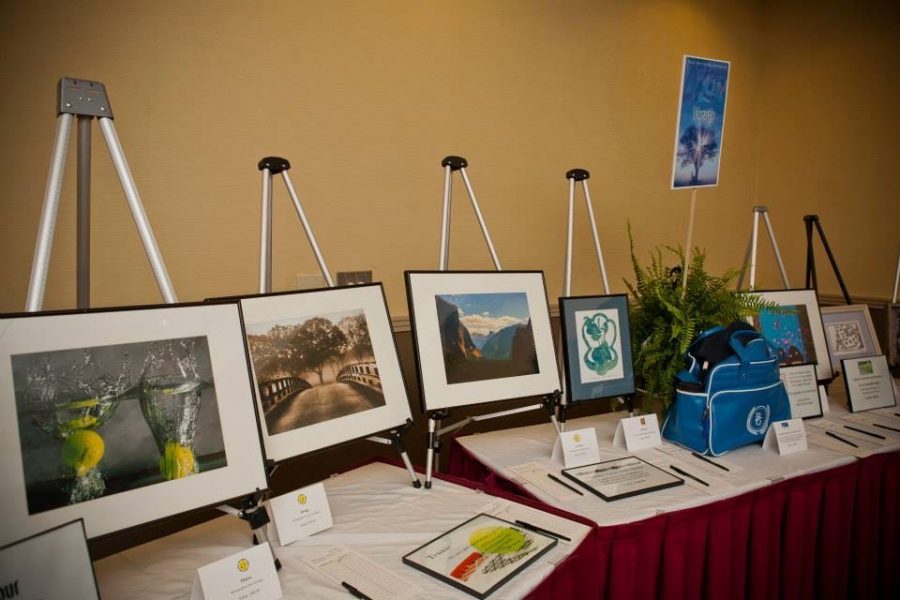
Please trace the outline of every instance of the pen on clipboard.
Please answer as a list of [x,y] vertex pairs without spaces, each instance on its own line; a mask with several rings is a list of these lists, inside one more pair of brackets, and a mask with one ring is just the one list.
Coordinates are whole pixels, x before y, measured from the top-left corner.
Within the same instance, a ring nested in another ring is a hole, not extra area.
[[872,437],[884,440],[886,440],[885,436],[854,427],[849,425],[844,425],[845,428],[856,432],[871,436]]
[[362,600],[372,600],[371,598],[350,584],[342,580],[341,585],[350,592],[353,596]]
[[515,520],[516,524],[528,530],[543,534],[566,541],[571,542],[571,538],[565,536],[548,530],[529,523],[521,520]]
[[730,472],[729,468],[714,461],[701,454],[692,451],[691,455],[701,460],[717,467],[725,471]]
[[670,465],[670,468],[675,472],[679,474],[689,478],[705,486],[709,487],[709,483],[692,474],[689,473],[673,465]]
[[874,423],[873,421],[872,426],[892,431],[900,433],[900,429],[875,422]]
[[551,473],[547,473],[548,477],[555,482],[582,496],[585,495],[581,491],[570,485],[566,483]]
[[860,448],[857,444],[850,441],[830,431],[825,431],[825,434],[833,438],[851,446],[856,448]]

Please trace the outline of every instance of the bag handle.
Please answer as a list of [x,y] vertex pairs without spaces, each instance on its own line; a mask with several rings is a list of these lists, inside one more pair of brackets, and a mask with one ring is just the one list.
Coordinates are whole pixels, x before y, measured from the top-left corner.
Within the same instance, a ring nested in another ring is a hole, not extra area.
[[761,337],[757,331],[751,329],[735,330],[729,338],[729,344],[732,349],[739,358],[743,367],[750,363],[750,358],[746,349],[746,345],[742,343],[739,338],[745,334],[750,336],[754,339],[757,339]]

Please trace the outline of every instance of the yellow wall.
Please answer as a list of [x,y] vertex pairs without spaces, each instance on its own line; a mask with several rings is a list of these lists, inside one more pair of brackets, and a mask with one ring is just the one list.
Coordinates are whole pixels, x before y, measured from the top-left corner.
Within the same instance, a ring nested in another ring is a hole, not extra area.
[[[886,2],[863,17],[835,9],[784,8],[781,2],[528,1],[188,2],[28,2],[6,1],[0,29],[0,73],[7,89],[0,97],[0,204],[5,224],[0,244],[0,311],[23,308],[53,137],[56,80],[64,75],[104,81],[109,91],[117,129],[180,300],[252,292],[257,288],[260,182],[256,161],[271,153],[289,158],[295,185],[332,271],[372,268],[385,285],[394,316],[406,313],[402,270],[436,268],[438,260],[443,155],[462,153],[504,269],[544,269],[551,300],[562,288],[568,168],[587,167],[612,289],[624,292],[622,278],[630,276],[625,225],[630,218],[642,257],[654,244],[684,244],[691,193],[668,190],[681,59],[687,53],[732,61],[720,187],[699,192],[694,242],[708,250],[713,271],[741,264],[754,203],[768,203],[791,275],[799,285],[805,259],[800,216],[818,211],[853,292],[886,296],[892,283],[896,237],[898,44]],[[157,302],[159,295],[99,133],[95,128],[92,301],[97,306]],[[71,147],[45,304],[46,309],[74,305],[74,151]],[[274,288],[288,289],[299,274],[318,271],[282,183],[276,179]],[[456,180],[450,268],[490,269],[490,261],[461,184]],[[601,286],[579,194],[574,293],[597,293]],[[777,282],[770,267],[761,265],[760,283]]]

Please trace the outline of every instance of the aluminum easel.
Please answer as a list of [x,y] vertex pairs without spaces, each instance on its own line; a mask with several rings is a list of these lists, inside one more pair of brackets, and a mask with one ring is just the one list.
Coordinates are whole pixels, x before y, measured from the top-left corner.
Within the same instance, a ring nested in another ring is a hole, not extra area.
[[[273,220],[272,185],[272,177],[276,174],[281,174],[323,277],[329,288],[336,287],[334,283],[308,219],[287,171],[292,167],[288,160],[282,157],[270,156],[259,160],[258,167],[262,174],[262,206],[261,211],[260,242],[259,293],[270,293],[272,289],[272,224]],[[400,456],[410,476],[414,487],[421,487],[421,483],[408,456],[403,440],[404,435],[412,425],[412,421],[408,419],[405,424],[390,430],[387,437],[372,436],[365,439],[373,442],[392,446]]]
[[77,164],[77,308],[90,307],[90,198],[92,122],[96,117],[98,122],[159,288],[166,303],[176,303],[177,299],[115,129],[111,107],[104,84],[96,81],[68,78],[61,78],[58,83],[57,127],[37,238],[25,310],[34,313],[42,308],[70,134],[74,118],[78,119]]
[[749,291],[755,289],[757,256],[759,231],[759,221],[762,216],[775,257],[777,262],[785,289],[790,289],[789,281],[769,217],[767,206],[754,206],[753,211],[753,226],[751,235],[736,288],[741,290],[745,274],[749,263],[750,272],[749,281]]
[[[468,164],[465,158],[458,156],[447,156],[441,162],[445,174],[444,179],[440,257],[439,271],[447,271],[449,262],[449,246],[452,182],[452,173],[459,171],[496,270],[503,271],[466,170]],[[460,429],[469,423],[521,413],[541,408],[547,409],[554,426],[558,430],[554,413],[559,391],[542,399],[540,404],[511,409],[494,413],[466,417],[460,421],[442,429],[441,422],[449,416],[449,409],[428,411],[425,488],[432,488],[432,473],[437,470],[440,448],[440,437],[444,434]]]

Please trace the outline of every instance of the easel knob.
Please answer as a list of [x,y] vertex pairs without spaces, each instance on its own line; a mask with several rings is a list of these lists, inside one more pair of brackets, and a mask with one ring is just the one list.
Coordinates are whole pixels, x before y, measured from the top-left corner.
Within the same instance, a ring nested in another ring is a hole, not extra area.
[[467,160],[465,158],[458,156],[452,156],[452,155],[444,158],[441,162],[441,166],[444,167],[450,166],[452,172],[468,166]]
[[589,179],[590,174],[586,169],[575,168],[567,171],[566,176],[567,179],[573,179],[576,181],[583,181]]
[[266,157],[260,160],[258,167],[260,171],[267,169],[273,174],[277,174],[289,170],[291,166],[288,160],[282,157],[270,156],[271,157]]

